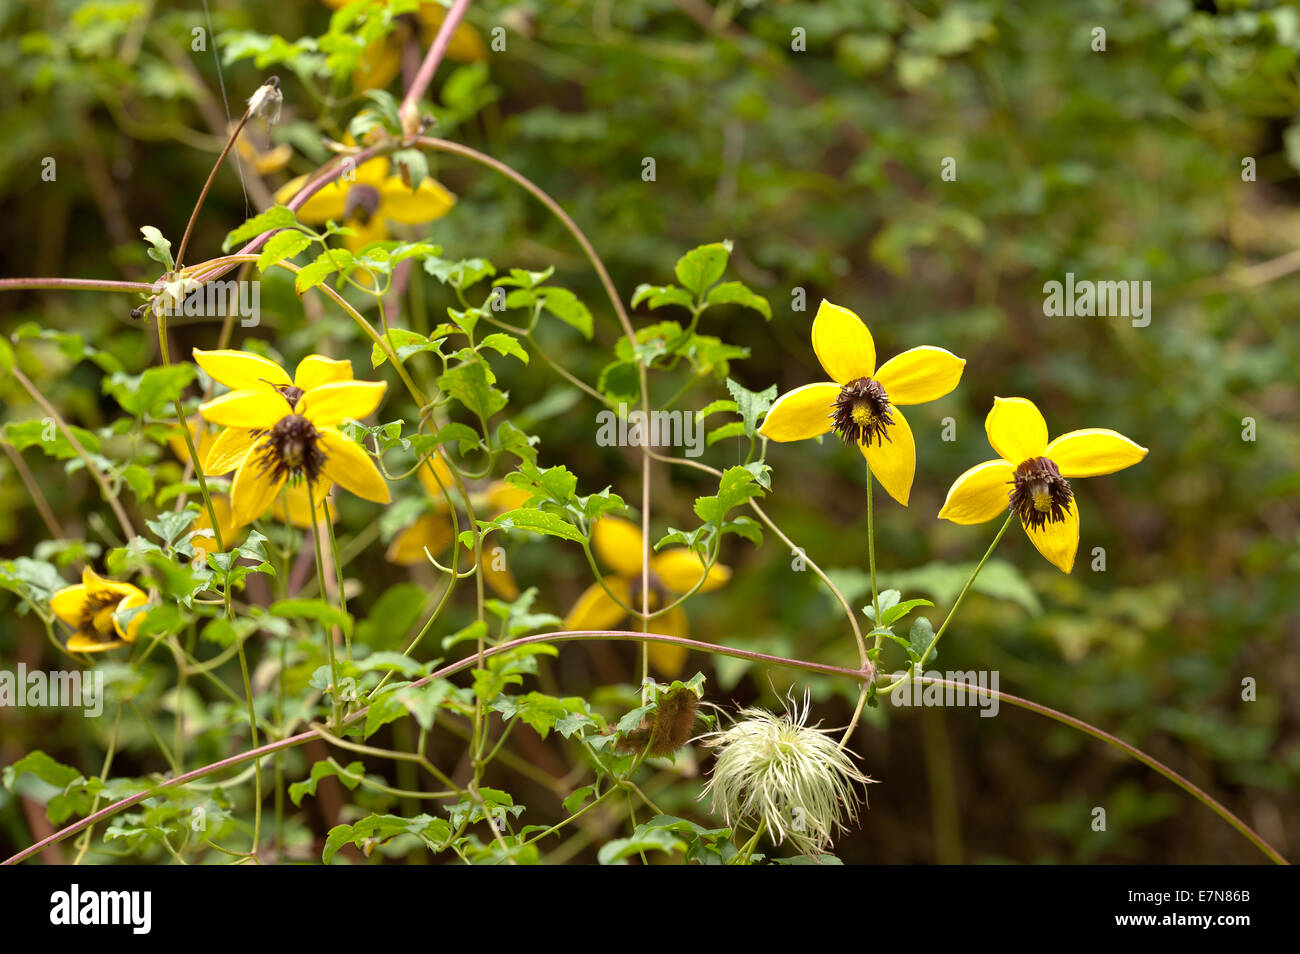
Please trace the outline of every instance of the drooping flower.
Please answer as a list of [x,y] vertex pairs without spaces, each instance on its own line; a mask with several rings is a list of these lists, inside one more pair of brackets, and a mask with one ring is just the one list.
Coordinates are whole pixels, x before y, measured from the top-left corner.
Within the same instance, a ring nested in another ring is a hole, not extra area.
[[1047,560],[1068,574],[1072,570],[1079,539],[1079,519],[1076,500],[1069,479],[1114,473],[1141,461],[1149,451],[1118,432],[1098,427],[1067,432],[1049,443],[1046,422],[1037,407],[1026,398],[996,398],[985,424],[988,441],[1001,458],[976,465],[958,477],[950,489],[938,517],[963,525],[983,523],[1010,509],[1018,515],[1031,542]]
[[718,749],[711,776],[701,795],[710,794],[714,812],[720,812],[730,827],[764,825],[777,845],[788,839],[802,853],[815,856],[831,846],[835,831],[856,820],[858,807],[864,801],[856,786],[874,781],[860,772],[847,753],[828,736],[828,731],[807,725],[809,702],[806,694],[802,709],[793,703],[789,712],[778,715],[758,707],[745,708],[729,727],[701,736],[700,743]]
[[771,440],[783,442],[814,438],[834,430],[846,444],[860,448],[872,472],[895,500],[907,506],[915,469],[915,443],[909,426],[899,407],[931,402],[956,388],[966,361],[938,347],[922,346],[903,352],[877,368],[875,346],[870,331],[855,313],[823,300],[813,322],[811,338],[819,363],[833,381],[802,386],[782,395],[769,410],[759,433]]
[[101,578],[88,567],[83,570],[82,583],[61,589],[54,593],[50,601],[51,610],[74,630],[66,645],[71,652],[99,652],[121,647],[134,641],[148,610],[135,613],[125,627],[116,617],[117,613],[147,604],[148,596],[133,585]]
[[[362,62],[354,74],[353,85],[358,91],[375,88],[386,88],[397,75],[401,67],[403,52],[408,43],[418,40],[423,50],[430,46],[446,16],[446,8],[434,0],[424,0],[413,13],[398,17],[393,30],[388,36],[373,43],[364,52]],[[469,24],[461,22],[453,33],[446,54],[447,58],[462,63],[481,62],[487,58],[487,48],[477,31]],[[340,8],[353,0],[324,0],[325,4],[333,8]]]
[[359,419],[375,411],[385,392],[386,383],[353,381],[350,363],[312,354],[299,363],[293,379],[276,364],[255,354],[231,350],[208,351],[194,350],[195,361],[214,379],[233,390],[201,405],[203,418],[225,427],[209,451],[204,470],[215,474],[235,470],[231,494],[234,525],[243,526],[264,513],[284,486],[308,482],[317,501],[323,500],[331,481],[362,498],[382,503],[390,502],[388,486],[367,452],[336,429],[346,418]]
[[[431,222],[444,216],[456,204],[455,196],[430,177],[425,177],[414,190],[398,175],[392,174],[388,157],[379,157],[357,165],[351,179],[343,178],[346,168],[340,171],[340,177],[322,188],[303,203],[297,214],[300,221],[309,224],[323,224],[331,220],[353,230],[355,234],[344,236],[345,246],[354,253],[371,242],[386,240],[389,236],[387,221],[414,226]],[[285,204],[309,181],[309,176],[301,176],[290,181],[278,190],[275,197],[277,203]]]
[[[612,628],[628,616],[624,605],[639,611],[642,604],[642,572],[643,536],[638,525],[620,518],[607,516],[596,521],[592,537],[594,552],[615,572],[604,579],[604,587],[597,581],[578,598],[564,623],[565,630],[599,630]],[[704,576],[699,592],[714,591],[731,578],[731,568],[716,563],[706,571],[704,561],[688,547],[671,547],[650,556],[648,607],[653,612],[674,601],[676,597],[691,591]],[[680,673],[689,651],[680,645],[650,642],[648,651],[651,664],[663,676],[671,678]],[[650,631],[685,638],[689,635],[689,623],[683,607],[679,605],[650,621]],[[624,606],[612,598],[611,592]]]
[[[422,515],[411,525],[398,533],[391,542],[386,555],[389,561],[402,566],[422,565],[429,561],[425,551],[439,559],[454,543],[454,527],[450,517],[452,505],[445,492],[455,486],[454,479],[445,461],[435,454],[427,464],[418,468],[417,477],[432,502],[432,511]],[[520,507],[532,496],[529,492],[498,480],[489,484],[482,494],[491,516]],[[492,590],[504,599],[512,601],[519,597],[519,588],[508,568],[501,566],[492,554],[484,553],[482,569],[484,580]]]

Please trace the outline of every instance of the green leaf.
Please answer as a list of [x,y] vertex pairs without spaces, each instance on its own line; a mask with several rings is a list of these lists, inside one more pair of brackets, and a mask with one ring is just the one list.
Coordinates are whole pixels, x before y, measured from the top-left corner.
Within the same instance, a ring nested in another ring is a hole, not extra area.
[[483,338],[477,348],[490,348],[503,355],[508,355],[516,357],[524,364],[529,364],[529,356],[514,336],[506,333],[492,333]]
[[917,598],[901,602],[886,610],[882,608],[880,624],[886,627],[905,616],[913,609],[919,606],[934,606],[932,601]]
[[227,252],[235,245],[249,240],[269,231],[289,228],[299,225],[294,212],[285,206],[277,204],[249,219],[228,234],[222,244],[222,251]]
[[586,539],[579,530],[570,522],[553,512],[527,508],[521,508],[503,513],[490,522],[480,521],[480,525],[485,528],[493,527],[505,530],[519,529],[531,532],[556,536],[566,540],[582,543]]
[[[914,660],[919,658],[934,637],[934,632],[931,622],[925,617],[917,617],[913,622],[909,634],[909,641]],[[929,659],[937,658],[937,648],[930,653]]]
[[486,420],[504,408],[508,401],[507,395],[493,386],[497,378],[484,360],[480,359],[450,369],[437,379],[437,386],[472,412]]
[[301,804],[302,799],[306,794],[315,797],[318,782],[322,779],[328,777],[338,778],[349,790],[355,790],[366,773],[363,762],[355,761],[342,768],[331,758],[314,763],[308,780],[292,783],[288,788],[289,797],[296,806]]
[[675,274],[680,284],[698,298],[702,297],[706,291],[720,279],[726,268],[732,246],[730,241],[699,246],[681,257],[675,265]]
[[706,302],[710,305],[727,304],[735,304],[755,310],[761,313],[765,319],[770,320],[772,315],[770,305],[765,298],[753,292],[741,282],[733,281],[719,284],[711,289],[706,298]]
[[691,293],[675,285],[658,286],[647,284],[641,284],[636,288],[631,303],[634,309],[642,302],[648,300],[651,310],[668,305],[677,305],[688,308],[692,307],[694,303]]
[[728,377],[725,385],[735,401],[736,409],[743,419],[745,435],[753,436],[757,430],[757,421],[769,410],[777,395],[777,386],[773,385],[761,392],[750,391]]
[[157,414],[164,406],[173,404],[196,377],[197,369],[190,363],[181,363],[168,366],[149,368],[140,375],[131,377],[119,371],[103,381],[103,389],[113,396],[126,411],[137,417]]
[[287,229],[276,233],[266,242],[257,260],[257,268],[263,272],[275,265],[298,254],[310,246],[314,240],[310,235],[295,229]]
[[270,612],[274,616],[293,619],[309,619],[327,626],[338,626],[347,631],[351,625],[351,616],[322,600],[294,598],[279,600],[271,605]]

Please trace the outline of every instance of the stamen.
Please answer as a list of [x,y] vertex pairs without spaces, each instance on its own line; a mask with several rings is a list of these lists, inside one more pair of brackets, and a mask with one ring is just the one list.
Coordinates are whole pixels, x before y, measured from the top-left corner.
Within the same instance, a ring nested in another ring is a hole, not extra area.
[[364,184],[355,184],[348,190],[345,202],[344,218],[348,220],[355,219],[363,225],[367,224],[378,209],[381,199],[380,191],[372,186]]
[[1009,495],[1010,509],[1018,514],[1026,528],[1041,529],[1050,523],[1063,522],[1066,518],[1069,505],[1073,498],[1073,492],[1068,480],[1062,476],[1056,464],[1047,457],[1035,457],[1022,462],[1015,470]]
[[895,423],[891,415],[891,406],[888,396],[877,380],[866,378],[857,378],[843,386],[833,406],[834,410],[830,416],[833,422],[833,429],[849,446],[867,445],[892,441],[887,429]]
[[269,431],[255,432],[258,437],[269,432],[269,439],[260,458],[261,471],[277,479],[281,477],[295,481],[304,476],[315,482],[326,459],[319,445],[319,432],[303,415],[291,414],[280,419]]
[[99,642],[111,642],[117,638],[113,622],[114,615],[123,598],[120,593],[101,593],[88,598],[79,622],[78,631],[81,635],[92,638]]
[[291,408],[296,407],[297,403],[304,393],[304,390],[293,385],[271,385],[287,402]]

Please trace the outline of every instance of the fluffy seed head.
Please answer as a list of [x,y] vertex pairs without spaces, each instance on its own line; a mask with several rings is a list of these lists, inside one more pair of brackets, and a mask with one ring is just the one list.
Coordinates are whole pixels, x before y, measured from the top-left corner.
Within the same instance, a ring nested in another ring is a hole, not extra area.
[[779,715],[760,708],[744,708],[730,727],[703,736],[700,743],[719,749],[705,793],[711,796],[713,810],[722,814],[729,826],[764,824],[777,845],[788,839],[802,853],[815,856],[831,846],[835,829],[845,829],[845,822],[856,822],[858,805],[866,801],[855,786],[873,781],[858,770],[846,750],[839,748],[826,731],[807,724],[809,701],[806,693],[801,707],[792,700],[790,710]]

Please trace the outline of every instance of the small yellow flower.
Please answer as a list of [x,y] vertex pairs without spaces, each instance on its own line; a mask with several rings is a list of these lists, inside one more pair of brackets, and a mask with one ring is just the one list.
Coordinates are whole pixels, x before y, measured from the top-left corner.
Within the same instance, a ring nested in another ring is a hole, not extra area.
[[780,397],[768,412],[759,433],[778,443],[817,437],[833,430],[849,445],[858,447],[886,491],[905,507],[908,503],[915,470],[915,444],[911,430],[899,407],[930,402],[954,390],[960,379],[966,361],[938,347],[922,346],[901,353],[877,368],[874,341],[865,324],[851,311],[823,300],[813,323],[811,338],[819,363],[833,381],[802,386]]
[[[443,458],[434,455],[427,466],[420,466],[417,477],[433,502],[434,512],[421,515],[412,525],[395,536],[385,556],[390,562],[404,566],[420,565],[428,562],[425,549],[437,559],[454,543],[454,529],[450,516],[451,506],[444,489],[454,487],[454,479]],[[529,492],[512,486],[503,481],[494,481],[484,490],[487,506],[493,516],[522,506],[531,496]],[[485,552],[482,570],[485,581],[493,591],[503,598],[512,601],[519,597],[519,588],[509,570],[498,566],[494,557]],[[432,471],[438,472],[436,480]]]
[[1047,424],[1037,407],[1024,397],[996,398],[985,424],[988,441],[1001,458],[976,465],[958,477],[950,489],[938,517],[963,525],[986,522],[1009,508],[1018,515],[1030,540],[1046,559],[1066,573],[1071,572],[1080,538],[1077,504],[1068,478],[1092,477],[1116,472],[1140,462],[1149,451],[1116,431],[1096,427],[1067,432],[1049,443]]
[[276,364],[255,354],[231,350],[209,351],[194,350],[195,360],[209,376],[233,390],[201,405],[202,417],[225,428],[209,450],[204,469],[214,474],[235,470],[231,493],[234,526],[239,527],[251,522],[268,509],[283,486],[310,480],[316,499],[323,500],[331,481],[362,498],[382,503],[391,501],[387,485],[367,452],[336,429],[346,418],[359,419],[376,410],[385,392],[386,383],[353,381],[350,363],[312,354],[299,363],[293,379]]
[[[642,571],[643,537],[639,527],[627,520],[606,516],[596,522],[592,538],[593,547],[603,562],[613,569],[614,574],[604,578],[610,593],[598,582],[589,587],[578,599],[564,622],[565,630],[602,630],[612,628],[626,617],[626,611],[610,594],[627,606],[639,611],[642,604]],[[673,601],[676,596],[689,592],[705,574],[705,564],[694,551],[686,547],[672,547],[650,556],[648,605],[652,612]],[[675,644],[649,643],[650,661],[659,673],[671,679],[680,673],[688,653],[686,648]],[[651,620],[650,631],[684,638],[689,635],[689,623],[681,605]],[[731,569],[716,562],[708,571],[699,592],[715,591],[731,578]]]
[[[299,220],[307,224],[323,224],[330,220],[354,230],[355,234],[344,237],[346,247],[354,253],[371,242],[386,240],[389,236],[387,221],[410,225],[424,224],[443,217],[456,204],[455,196],[430,177],[424,178],[416,189],[412,189],[397,175],[392,175],[389,160],[384,156],[356,165],[353,180],[336,179],[311,196],[297,212]],[[309,181],[309,175],[290,180],[274,196],[277,203],[285,204]]]
[[[420,5],[414,14],[399,17],[393,30],[387,37],[372,44],[363,54],[363,62],[353,76],[354,89],[386,88],[397,75],[401,68],[403,52],[408,43],[418,37],[421,47],[427,50],[445,18],[446,10],[442,4],[429,0]],[[487,58],[487,48],[476,30],[467,23],[461,22],[453,33],[446,55],[451,60],[466,63],[481,62]],[[352,0],[324,0],[325,4],[336,10]]]
[[88,567],[83,570],[82,583],[64,588],[53,594],[50,601],[51,610],[74,630],[66,645],[71,652],[99,652],[120,647],[134,641],[147,611],[134,614],[125,629],[114,615],[120,611],[143,606],[149,601],[146,594],[133,585],[101,578]]

